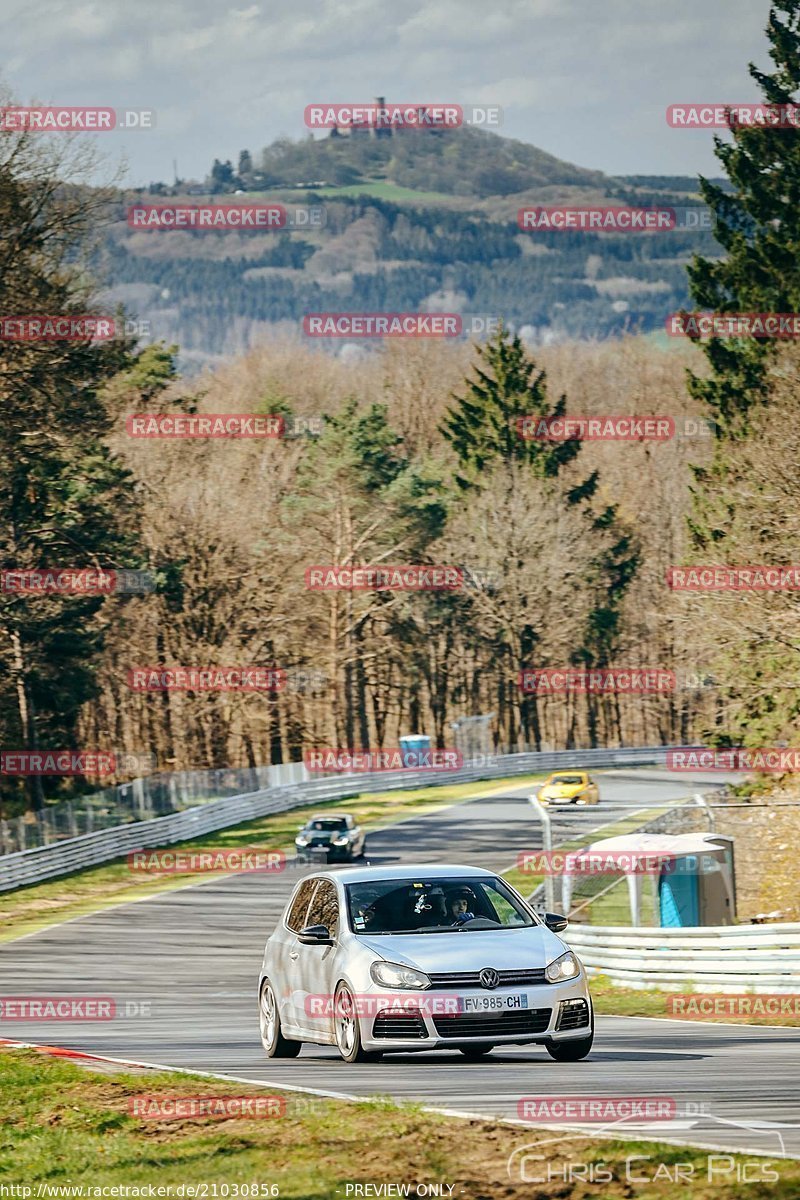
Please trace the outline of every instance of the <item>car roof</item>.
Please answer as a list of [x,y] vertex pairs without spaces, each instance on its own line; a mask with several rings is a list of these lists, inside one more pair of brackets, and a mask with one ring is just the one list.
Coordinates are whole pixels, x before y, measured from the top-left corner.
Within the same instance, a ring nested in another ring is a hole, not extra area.
[[338,811],[333,812],[321,812],[313,814],[307,819],[307,824],[312,821],[333,818],[351,818],[351,814],[349,813]]
[[404,866],[362,867],[345,868],[331,871],[314,872],[314,877],[324,877],[334,879],[339,879],[342,883],[375,882],[394,879],[400,880],[426,878],[446,878],[461,877],[465,875],[476,876],[496,877],[496,873],[482,868],[466,865],[444,865],[435,863],[405,865]]

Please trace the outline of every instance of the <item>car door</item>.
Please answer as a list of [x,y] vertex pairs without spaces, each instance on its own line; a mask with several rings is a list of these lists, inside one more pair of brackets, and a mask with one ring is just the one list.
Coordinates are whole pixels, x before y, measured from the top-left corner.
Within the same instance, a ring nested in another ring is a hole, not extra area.
[[306,925],[324,925],[329,931],[333,940],[333,945],[305,945],[298,942],[298,977],[302,990],[305,994],[301,1012],[297,1018],[303,1030],[317,1041],[330,1042],[334,1041],[332,1011],[333,993],[337,980],[333,977],[339,927],[339,904],[335,885],[330,879],[321,879],[317,883],[306,917]]
[[300,945],[297,935],[307,924],[306,915],[318,881],[312,877],[300,883],[272,939],[268,969],[279,1002],[281,1019],[284,1026],[296,1027],[300,1018],[303,1001],[301,993],[302,984],[299,975],[299,951]]

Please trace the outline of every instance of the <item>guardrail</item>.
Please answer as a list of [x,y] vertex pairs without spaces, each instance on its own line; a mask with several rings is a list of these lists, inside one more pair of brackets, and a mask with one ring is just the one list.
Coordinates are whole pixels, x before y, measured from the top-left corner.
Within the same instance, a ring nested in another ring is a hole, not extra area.
[[135,850],[164,846],[191,839],[272,813],[286,811],[322,800],[344,799],[363,793],[428,787],[552,771],[566,763],[573,767],[601,767],[659,765],[665,763],[667,751],[686,747],[646,747],[640,748],[537,752],[483,757],[458,770],[407,769],[393,772],[375,772],[310,778],[302,764],[289,764],[275,769],[296,776],[300,767],[304,779],[286,786],[272,786],[238,796],[228,797],[154,819],[137,821],[26,850],[0,856],[0,893],[120,858]]
[[563,936],[582,961],[589,975],[603,974],[613,982],[635,988],[655,987],[667,990],[691,990],[737,993],[753,991],[779,993],[800,991],[800,922],[755,925],[678,928],[643,928],[570,925]]

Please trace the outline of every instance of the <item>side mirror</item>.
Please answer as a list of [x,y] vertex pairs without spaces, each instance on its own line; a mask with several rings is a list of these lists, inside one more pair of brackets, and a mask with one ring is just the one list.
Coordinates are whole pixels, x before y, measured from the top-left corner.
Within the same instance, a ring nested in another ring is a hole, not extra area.
[[568,920],[564,915],[547,912],[544,916],[545,925],[554,933],[559,933],[566,929],[568,925]]
[[327,927],[323,925],[308,926],[301,930],[298,936],[299,941],[305,945],[333,945],[333,940]]

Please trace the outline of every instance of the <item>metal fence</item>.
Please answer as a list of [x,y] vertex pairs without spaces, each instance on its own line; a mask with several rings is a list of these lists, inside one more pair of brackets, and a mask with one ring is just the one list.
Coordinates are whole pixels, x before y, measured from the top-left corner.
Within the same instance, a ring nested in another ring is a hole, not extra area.
[[[566,763],[574,767],[642,766],[665,763],[668,750],[681,747],[649,747],[625,749],[539,752],[483,757],[458,770],[413,769],[311,778],[302,763],[256,769],[252,772],[189,773],[203,778],[196,785],[203,793],[203,800],[160,816],[146,817],[147,809],[133,803],[127,810],[127,823],[117,822],[111,827],[82,832],[7,852],[0,857],[0,892],[119,858],[133,850],[173,844],[268,814],[287,810],[324,799],[343,799],[361,794],[510,777],[555,770]],[[241,793],[217,799],[205,799],[218,787],[231,786],[244,775],[248,784],[259,783],[257,771],[266,772],[266,783]],[[179,805],[192,799],[189,783],[183,790],[176,775],[174,797]],[[2,836],[11,839],[8,824]]]
[[175,813],[222,798],[244,795],[270,787],[279,787],[304,781],[308,775],[302,762],[255,768],[227,768],[204,771],[178,772],[160,772],[97,792],[46,805],[43,810],[0,821],[0,855],[51,845],[56,842],[136,822],[143,822]]
[[656,987],[673,990],[683,987],[691,990],[736,993],[753,992],[797,993],[800,989],[800,922],[766,925],[650,929],[623,927],[570,926],[564,936],[584,964],[590,976],[601,974],[620,984],[635,988]]

